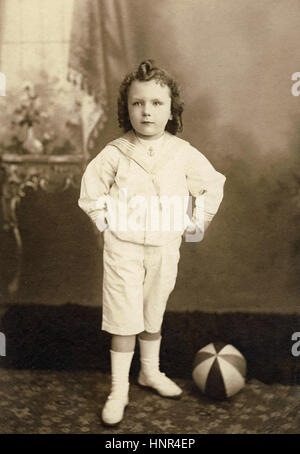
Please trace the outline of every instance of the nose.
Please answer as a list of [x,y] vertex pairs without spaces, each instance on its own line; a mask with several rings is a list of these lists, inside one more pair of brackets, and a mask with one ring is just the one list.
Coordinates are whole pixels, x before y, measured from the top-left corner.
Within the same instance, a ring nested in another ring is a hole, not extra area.
[[143,116],[147,117],[151,115],[150,110],[148,103],[145,103],[143,107]]

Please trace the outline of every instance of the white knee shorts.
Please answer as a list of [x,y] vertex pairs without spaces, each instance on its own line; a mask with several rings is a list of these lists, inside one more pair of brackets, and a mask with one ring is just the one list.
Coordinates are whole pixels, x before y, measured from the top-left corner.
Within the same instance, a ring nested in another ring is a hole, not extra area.
[[105,230],[104,235],[103,268],[103,306],[102,329],[112,334],[123,335],[130,335],[137,334],[145,330],[150,333],[158,332],[161,327],[168,298],[175,285],[180,254],[181,236],[167,244],[162,246],[146,246],[120,240],[109,230]]

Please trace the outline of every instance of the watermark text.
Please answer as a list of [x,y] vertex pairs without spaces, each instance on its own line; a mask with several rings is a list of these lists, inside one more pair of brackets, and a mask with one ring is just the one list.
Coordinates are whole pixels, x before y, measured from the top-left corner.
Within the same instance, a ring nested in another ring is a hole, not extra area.
[[291,92],[294,97],[296,97],[300,95],[300,72],[294,72],[291,77],[291,80],[295,81],[291,88]]
[[295,342],[292,346],[291,351],[292,355],[295,357],[296,357],[300,356],[300,332],[294,332],[292,335],[291,340]]
[[4,334],[5,333],[0,332],[0,356],[6,356],[6,338]]
[[[141,195],[137,195],[129,196],[126,188],[120,189],[117,197],[107,196],[100,197],[97,202],[97,207],[102,210],[96,222],[97,227],[101,231],[108,227],[111,231],[129,232],[185,232],[185,241],[189,242],[202,241],[204,230],[204,200],[203,196],[197,196],[194,209],[192,207],[192,199],[190,195],[157,196],[153,195],[148,197]],[[103,210],[105,210],[105,218],[108,223],[104,227]]]

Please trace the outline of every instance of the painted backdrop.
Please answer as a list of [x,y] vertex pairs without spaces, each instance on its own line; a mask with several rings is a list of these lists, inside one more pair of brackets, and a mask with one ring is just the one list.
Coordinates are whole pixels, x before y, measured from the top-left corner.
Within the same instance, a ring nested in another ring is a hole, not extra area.
[[[213,0],[91,0],[79,0],[75,6],[70,63],[74,71],[82,74],[82,86],[90,91],[105,114],[104,127],[89,145],[91,158],[113,137],[120,135],[116,119],[116,103],[118,87],[126,72],[146,58],[153,58],[181,81],[185,103],[183,137],[204,153],[217,169],[227,176],[224,200],[203,242],[198,244],[183,243],[177,285],[168,307],[173,310],[228,310],[299,311],[297,299],[299,288],[300,158],[300,98],[292,95],[292,73],[300,71],[299,48],[300,0],[279,1]],[[47,200],[41,194],[23,204],[24,228],[28,246],[27,267],[19,299],[42,302],[45,298],[56,303],[69,301],[93,305],[100,304],[102,261],[101,254],[88,219],[74,204],[77,196],[75,192],[59,199]],[[40,225],[44,222],[44,228],[35,226],[26,214],[36,204],[38,210],[47,205],[47,221],[33,220]],[[56,251],[55,258],[47,251],[42,259],[32,255],[32,245],[37,241],[44,252],[48,241],[54,242],[51,254]],[[79,13],[84,3],[85,13]]]

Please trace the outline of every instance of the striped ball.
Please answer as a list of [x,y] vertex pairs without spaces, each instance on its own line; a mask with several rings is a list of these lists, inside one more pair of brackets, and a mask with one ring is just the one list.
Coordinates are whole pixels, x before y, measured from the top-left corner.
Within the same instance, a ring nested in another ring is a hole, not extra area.
[[195,383],[204,394],[215,399],[223,399],[232,396],[242,389],[245,384],[247,365],[244,357],[233,345],[218,342],[207,345],[198,351],[195,357],[192,376]]

